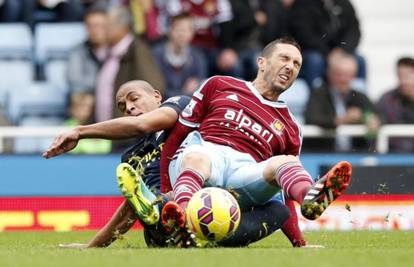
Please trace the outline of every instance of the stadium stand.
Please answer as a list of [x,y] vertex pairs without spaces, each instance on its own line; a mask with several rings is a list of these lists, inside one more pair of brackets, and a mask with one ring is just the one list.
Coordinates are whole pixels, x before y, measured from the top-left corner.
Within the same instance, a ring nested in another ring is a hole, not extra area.
[[28,85],[9,92],[9,98],[8,113],[11,120],[16,124],[20,125],[23,119],[29,117],[37,117],[62,118],[66,112],[67,100],[66,93],[60,90],[56,90],[56,88],[49,83],[45,82],[34,82]]
[[[45,151],[53,141],[53,137],[43,137],[39,138],[33,137],[20,137],[15,139],[14,146],[14,153],[23,153],[27,154],[38,153]],[[33,116],[31,117],[26,117],[22,118],[19,124],[21,126],[40,126],[38,125],[47,126],[57,126],[62,124],[63,120],[59,117],[41,117]]]
[[17,91],[16,88],[20,88],[28,85],[32,82],[34,75],[33,65],[30,61],[20,60],[0,60],[0,81],[1,79],[0,88],[0,106],[7,108],[8,102],[8,96],[11,91]]
[[0,80],[2,81],[0,84],[0,107],[4,107],[7,103],[8,91],[12,89],[16,86],[27,84],[32,80],[34,75],[31,60],[32,60],[33,40],[32,34],[29,27],[23,23],[5,23],[0,25]]
[[385,1],[378,5],[378,1],[372,0],[358,1],[352,0],[361,22],[362,39],[359,48],[360,53],[363,54],[367,61],[367,82],[368,94],[374,102],[379,96],[396,83],[394,66],[397,59],[403,55],[414,55],[414,31],[411,30],[414,24],[414,18],[412,15],[412,2],[403,0]]
[[47,60],[58,59],[66,59],[69,51],[72,47],[86,39],[86,33],[85,28],[83,23],[40,23],[35,26],[35,58],[37,63],[41,65],[45,63]]
[[[32,36],[30,27],[22,23],[0,23],[0,78],[0,107],[4,107],[7,111],[12,110],[13,102],[9,91],[15,91],[15,88],[22,88],[33,82],[37,84],[36,80],[45,79],[49,87],[53,87],[57,95],[64,94],[67,88],[65,75],[67,51],[72,47],[82,41],[86,36],[84,24],[80,22],[72,23],[37,23]],[[410,29],[414,23],[414,18],[412,14],[412,2],[403,0],[398,0],[377,5],[375,0],[358,1],[351,0],[360,19],[362,36],[358,52],[366,57],[368,76],[367,85],[360,81],[353,82],[355,89],[366,92],[374,102],[386,89],[393,87],[395,83],[394,66],[396,59],[402,55],[414,55],[414,35]],[[281,98],[287,101],[295,116],[301,121],[303,106],[306,102],[304,98],[294,97],[306,91],[298,83]],[[45,76],[36,75],[34,65],[43,64]],[[18,123],[19,118],[12,118],[13,123]],[[313,136],[313,131],[304,134]],[[13,110],[11,116],[18,116]],[[317,130],[320,136],[324,131]],[[391,8],[394,12],[390,13]]]
[[45,79],[58,90],[62,90],[66,92],[69,90],[68,84],[67,73],[67,61],[65,60],[51,60],[45,63]]
[[0,60],[11,59],[17,59],[32,60],[33,39],[29,26],[23,23],[7,23],[3,24],[0,24]]

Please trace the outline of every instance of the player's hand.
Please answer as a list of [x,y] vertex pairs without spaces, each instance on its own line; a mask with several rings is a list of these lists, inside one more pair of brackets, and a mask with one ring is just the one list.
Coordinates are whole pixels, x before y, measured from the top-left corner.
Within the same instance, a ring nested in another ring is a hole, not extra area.
[[58,247],[61,248],[78,249],[84,249],[88,248],[88,244],[75,243],[71,243],[69,244],[59,244]]
[[62,134],[55,138],[54,142],[52,144],[48,149],[48,150],[43,153],[43,157],[48,158],[54,157],[67,152],[73,149],[77,146],[79,139],[79,132],[75,129],[69,131]]

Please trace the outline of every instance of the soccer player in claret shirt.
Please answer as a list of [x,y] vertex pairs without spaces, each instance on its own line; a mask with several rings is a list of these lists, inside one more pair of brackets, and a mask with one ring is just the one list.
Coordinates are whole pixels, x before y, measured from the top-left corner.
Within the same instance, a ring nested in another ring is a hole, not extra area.
[[173,190],[174,200],[164,206],[161,217],[165,225],[172,230],[177,227],[185,228],[185,208],[192,195],[203,187],[208,186],[222,187],[236,191],[239,196],[238,200],[242,209],[267,202],[282,189],[287,197],[300,203],[302,215],[311,220],[317,219],[327,207],[331,203],[344,192],[350,183],[352,167],[348,162],[343,161],[338,163],[326,174],[315,183],[299,161],[302,138],[301,130],[285,103],[278,100],[279,96],[289,88],[298,75],[302,62],[300,47],[295,41],[289,38],[281,38],[270,43],[263,49],[262,54],[257,60],[258,72],[256,79],[250,82],[224,76],[215,76],[207,80],[194,94],[190,102],[181,114],[178,122],[165,143],[161,163],[161,191]]
[[[159,155],[169,131],[174,125],[180,113],[190,101],[190,97],[184,96],[172,97],[161,103],[161,94],[145,81],[136,80],[127,82],[121,86],[116,95],[116,103],[119,111],[123,113],[124,117],[88,125],[80,126],[63,133],[56,137],[55,141],[43,155],[47,158],[54,157],[67,152],[75,148],[81,139],[90,138],[118,139],[139,138],[134,146],[129,149],[122,155],[122,162],[116,169],[119,186],[126,200],[119,207],[105,226],[97,232],[93,238],[87,243],[80,243],[62,244],[61,247],[68,248],[81,248],[104,247],[108,246],[122,234],[129,230],[138,218],[144,229],[144,237],[148,246],[187,246],[195,243],[195,239],[189,239],[188,231],[178,232],[170,234],[165,232],[163,227],[159,222],[159,212],[166,198],[149,190],[151,188],[158,192],[160,186],[159,169]],[[283,226],[289,217],[289,210],[276,199],[263,205],[257,206],[242,213],[240,224],[234,236],[217,245],[228,246],[246,246],[267,236]],[[284,232],[292,240],[302,240],[300,232]],[[293,221],[294,225],[297,225],[297,221]],[[155,201],[158,197],[161,202]]]

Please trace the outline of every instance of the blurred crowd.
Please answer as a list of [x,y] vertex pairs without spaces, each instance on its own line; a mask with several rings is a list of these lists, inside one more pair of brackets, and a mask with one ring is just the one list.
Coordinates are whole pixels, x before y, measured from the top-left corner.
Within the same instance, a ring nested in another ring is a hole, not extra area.
[[[302,47],[303,64],[299,77],[309,92],[309,97],[303,101],[303,114],[295,114],[306,124],[316,125],[329,129],[348,124],[366,124],[369,130],[366,136],[358,138],[339,136],[334,138],[306,139],[304,143],[304,151],[375,151],[375,134],[381,124],[414,124],[414,58],[407,56],[396,61],[396,72],[398,83],[381,97],[378,103],[373,103],[366,94],[366,64],[364,58],[356,51],[361,37],[359,20],[350,0],[146,0],[0,0],[0,23],[25,22],[33,30],[36,24],[42,22],[84,22],[88,38],[74,47],[67,54],[66,76],[68,87],[68,102],[65,125],[73,125],[103,121],[118,116],[114,101],[115,91],[121,84],[134,79],[146,80],[162,93],[165,98],[183,94],[191,95],[206,78],[213,75],[229,75],[250,81],[256,74],[256,59],[264,45],[277,38],[288,35],[296,39]],[[414,138],[397,138],[390,141],[390,150],[396,152],[414,152]],[[92,141],[83,152],[106,153],[112,146],[106,142]],[[0,125],[10,125],[6,112],[0,109]],[[36,68],[36,79],[41,80],[43,76],[41,68]]]

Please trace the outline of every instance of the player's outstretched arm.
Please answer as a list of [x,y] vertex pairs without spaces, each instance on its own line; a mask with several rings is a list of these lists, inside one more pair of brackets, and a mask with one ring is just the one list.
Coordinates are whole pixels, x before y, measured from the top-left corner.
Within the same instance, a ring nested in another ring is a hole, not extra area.
[[43,155],[46,158],[54,157],[67,152],[75,148],[80,139],[97,138],[108,139],[112,140],[134,138],[138,138],[148,133],[152,133],[158,131],[171,128],[173,127],[178,117],[177,111],[170,107],[162,107],[138,116],[131,116],[113,119],[106,121],[88,125],[75,127],[75,128],[58,136],[50,147]]
[[155,132],[173,127],[178,118],[177,111],[170,107],[161,107],[152,111],[136,116],[128,116],[114,119],[89,125],[75,127],[78,129],[80,135],[80,139],[91,138],[99,138],[112,140],[134,138],[140,137],[146,134]]
[[48,149],[48,150],[43,153],[43,157],[48,158],[60,155],[61,154],[65,153],[73,149],[77,146],[79,139],[79,133],[76,128],[75,128],[60,135],[56,137],[54,141]]
[[100,247],[107,247],[117,239],[123,234],[127,232],[133,225],[137,219],[129,205],[125,200],[121,205],[115,212],[109,222],[95,234],[95,235],[87,244],[81,243],[59,244],[59,248],[73,248],[80,249]]

